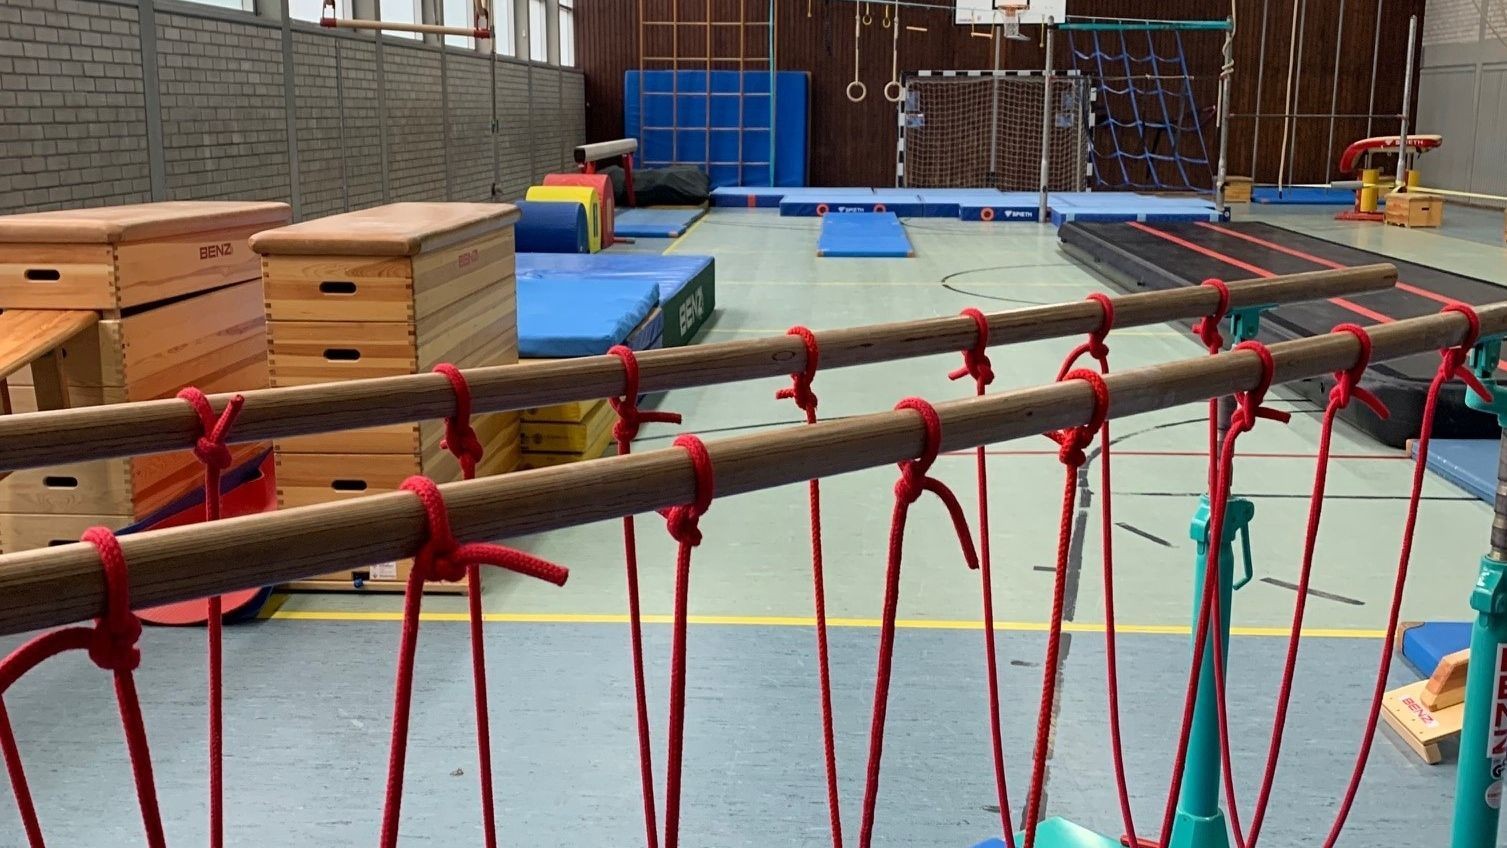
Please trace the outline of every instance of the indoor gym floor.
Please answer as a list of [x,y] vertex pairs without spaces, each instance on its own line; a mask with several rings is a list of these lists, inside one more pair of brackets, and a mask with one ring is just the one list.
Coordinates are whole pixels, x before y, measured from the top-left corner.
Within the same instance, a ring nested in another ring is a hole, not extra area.
[[[827,845],[803,486],[715,501],[694,566],[683,837],[694,846]],[[486,586],[497,791],[503,841],[524,846],[636,843],[641,831],[623,595],[620,524],[609,522],[514,541],[573,569],[565,589],[496,574]],[[398,597],[291,596],[264,621],[226,631],[228,842],[362,847],[375,842],[386,760]],[[704,342],[777,334],[796,322],[819,329],[1072,300],[1106,288],[1059,253],[1051,228],[927,219],[908,223],[915,259],[817,259],[817,219],[780,218],[773,210],[717,210],[674,243],[643,240],[632,248],[716,255],[720,309]],[[966,847],[998,831],[986,728],[977,578],[963,566],[942,509],[928,497],[911,511],[876,845]],[[1380,643],[1411,466],[1403,455],[1339,430],[1286,751],[1266,839],[1273,845],[1310,844],[1326,828],[1353,757]],[[1202,405],[1116,421],[1116,546],[1126,751],[1139,831],[1148,836],[1159,822],[1183,685],[1194,551],[1187,526],[1204,478]],[[1264,422],[1242,439],[1235,491],[1255,500],[1255,581],[1236,595],[1230,697],[1243,811],[1248,809],[1261,764],[1291,611],[1318,418],[1300,413],[1288,427]],[[107,677],[79,656],[41,667],[7,697],[48,833],[58,845],[136,845],[140,831]],[[1027,784],[1062,474],[1054,446],[1041,438],[991,448],[993,535],[1007,750],[1016,820]],[[893,467],[830,479],[823,488],[837,729],[847,837],[857,833]],[[421,647],[403,829],[406,844],[479,844],[466,627],[459,598],[430,597]],[[1105,731],[1096,466],[1087,467],[1077,521],[1087,531],[1073,551],[1061,694],[1048,774],[1047,809],[1111,834],[1120,832]],[[149,629],[139,675],[172,844],[204,841],[203,631]],[[1404,619],[1459,619],[1489,532],[1490,509],[1446,483],[1429,478]],[[1447,826],[1454,768],[1424,766],[1383,731],[1342,846],[1372,846],[1401,835],[1438,836]],[[1330,210],[1257,208],[1253,215],[1339,241],[1507,284],[1501,245],[1485,239],[1487,215],[1451,208],[1440,233],[1332,222]],[[957,355],[826,372],[815,381],[823,418],[885,410],[906,394],[941,400],[970,394],[972,385],[947,381]],[[710,436],[797,424],[798,411],[772,396],[785,379],[676,391],[659,404],[686,415],[684,430]],[[661,776],[673,550],[657,516],[639,519],[656,770]],[[1162,325],[1114,333],[1113,364],[1125,368],[1202,354],[1187,332]],[[997,389],[1047,382],[1076,338],[994,349]],[[941,459],[935,471],[973,508],[972,453]],[[680,428],[649,424],[637,448],[663,448]],[[11,804],[0,804],[0,844],[20,832]]]

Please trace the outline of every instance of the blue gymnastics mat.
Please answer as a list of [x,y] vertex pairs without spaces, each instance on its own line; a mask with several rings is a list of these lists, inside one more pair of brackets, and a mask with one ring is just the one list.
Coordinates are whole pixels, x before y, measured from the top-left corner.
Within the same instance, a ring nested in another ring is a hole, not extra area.
[[1118,192],[1066,192],[1052,194],[1048,200],[1053,223],[1059,227],[1066,222],[1186,222],[1219,220],[1219,215],[1212,202],[1194,196],[1174,197]]
[[705,215],[706,207],[659,207],[655,208],[630,208],[616,212],[614,219],[614,235],[633,238],[678,238],[696,221]]
[[1252,188],[1252,202],[1273,205],[1312,205],[1353,206],[1355,202],[1355,190],[1322,187],[1300,186],[1284,187],[1280,192],[1275,186],[1257,186]]
[[986,193],[977,193],[959,201],[959,218],[966,221],[1033,222],[1037,221],[1039,214],[1040,194],[1030,192],[996,192],[991,195]]
[[1408,626],[1402,633],[1400,649],[1404,658],[1416,671],[1425,676],[1431,675],[1443,658],[1449,654],[1470,647],[1471,622],[1457,622],[1437,621]]
[[659,305],[659,288],[654,283],[642,280],[588,277],[572,279],[520,278],[517,282],[517,324],[520,358],[562,358],[605,354],[609,348],[624,341]]
[[[1496,439],[1432,439],[1427,464],[1430,471],[1489,504],[1494,503],[1500,442]],[[1409,442],[1410,453],[1416,456],[1416,442]]]
[[715,264],[711,256],[674,254],[666,255],[606,251],[594,254],[542,254],[520,253],[516,255],[516,273],[520,286],[527,280],[561,280],[609,278],[651,282],[659,288],[659,301],[665,314],[664,347],[674,347],[689,343],[715,310]]
[[913,248],[896,214],[892,212],[830,212],[823,217],[816,255],[824,257],[851,257],[900,258],[914,256]]

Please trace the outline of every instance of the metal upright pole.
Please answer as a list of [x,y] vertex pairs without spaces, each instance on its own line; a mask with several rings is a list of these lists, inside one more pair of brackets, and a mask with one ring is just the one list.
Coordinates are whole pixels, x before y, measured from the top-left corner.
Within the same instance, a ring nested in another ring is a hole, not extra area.
[[[1291,111],[1301,114],[1301,86],[1305,53],[1303,43],[1306,33],[1306,18],[1307,0],[1299,0],[1300,15],[1297,33],[1297,46],[1296,71],[1293,82],[1293,103]],[[1298,179],[1296,175],[1296,157],[1298,125],[1297,120],[1293,118],[1292,141],[1288,148],[1287,175],[1290,183]]]
[[[1257,68],[1255,92],[1252,111],[1254,115],[1252,119],[1253,129],[1251,148],[1251,162],[1249,175],[1253,182],[1257,181],[1257,172],[1261,117],[1263,111],[1262,98],[1265,61],[1258,61]],[[1266,50],[1268,27],[1269,0],[1262,0],[1262,19],[1259,51],[1258,56],[1266,57]]]
[[1399,135],[1398,162],[1396,172],[1395,190],[1406,191],[1406,174],[1408,157],[1406,151],[1409,136],[1412,88],[1417,40],[1417,29],[1418,19],[1415,15],[1409,18],[1408,42],[1402,105],[1400,112],[1401,118],[1401,127]]
[[1215,205],[1222,217],[1227,213],[1225,201],[1225,190],[1228,174],[1228,155],[1232,86],[1232,78],[1234,70],[1234,23],[1232,19],[1231,29],[1226,36],[1223,53],[1223,61],[1219,83],[1218,121],[1220,133],[1217,174],[1215,178]]
[[1331,100],[1331,109],[1329,117],[1328,140],[1325,161],[1325,184],[1332,182],[1332,174],[1338,93],[1346,6],[1346,0],[1340,0],[1338,8]]
[[1048,192],[1050,172],[1050,141],[1053,110],[1054,49],[1055,23],[1053,18],[1048,17],[1043,24],[1045,32],[1045,52],[1043,86],[1043,98],[1039,184],[1039,222],[1044,223],[1049,220],[1049,203]]
[[[987,179],[989,187],[1000,189],[1005,187],[998,184],[998,158],[999,102],[1001,82],[999,75],[1001,68],[1001,46],[1003,30],[1002,26],[995,26],[992,32],[993,38],[993,75],[990,79],[991,97],[989,160]],[[999,14],[997,9],[995,15]]]
[[1385,0],[1377,0],[1370,85],[1367,113],[1366,137],[1370,138],[1373,134],[1373,119],[1375,115],[1375,100],[1379,61],[1380,43],[1384,5]]

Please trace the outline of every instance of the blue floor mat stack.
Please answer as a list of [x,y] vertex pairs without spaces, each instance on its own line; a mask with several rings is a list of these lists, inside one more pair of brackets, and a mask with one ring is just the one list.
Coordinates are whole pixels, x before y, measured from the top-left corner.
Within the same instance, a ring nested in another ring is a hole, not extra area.
[[[778,208],[782,216],[823,216],[829,213],[870,212],[890,212],[899,217],[938,217],[977,221],[1037,221],[1041,199],[1039,193],[954,188],[920,189],[721,187],[712,192],[713,206],[737,208]],[[1196,194],[1177,196],[1147,195],[1124,192],[1055,192],[1048,194],[1048,209],[1053,223],[1059,226],[1068,221],[1212,221],[1220,218],[1212,202]]]

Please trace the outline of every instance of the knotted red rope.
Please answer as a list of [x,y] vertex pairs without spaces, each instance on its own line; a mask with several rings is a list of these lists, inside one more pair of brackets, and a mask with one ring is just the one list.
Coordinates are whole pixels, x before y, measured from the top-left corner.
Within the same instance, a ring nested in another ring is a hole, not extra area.
[[[141,659],[138,643],[142,630],[141,621],[131,612],[128,567],[118,540],[109,529],[94,526],[83,533],[82,540],[95,546],[101,559],[105,597],[105,610],[92,627],[71,627],[55,630],[31,639],[0,661],[0,698],[21,677],[49,658],[70,650],[83,650],[99,668],[113,672],[116,697],[149,848],[165,848],[166,843],[157,798],[147,737],[133,674]],[[24,829],[33,848],[43,848],[42,834],[23,774],[17,748],[7,717],[0,725],[3,750],[21,811]]]
[[[451,530],[448,511],[438,487],[428,477],[412,476],[400,487],[415,494],[424,508],[427,536],[423,546],[415,556],[405,589],[403,616],[396,678],[390,755],[379,845],[390,848],[397,844],[413,684],[413,672],[420,620],[419,616],[424,583],[433,580],[453,582],[466,578],[477,581],[478,565],[493,565],[560,586],[565,584],[569,570],[521,551],[494,544],[457,542]],[[484,695],[478,695],[479,750],[486,722]],[[480,636],[473,617],[473,663],[479,659]],[[483,754],[483,783],[490,784],[490,757]],[[487,844],[495,845],[495,834],[489,822]],[[476,678],[478,694],[485,689],[485,676]],[[483,809],[490,809],[491,791],[487,789]],[[474,665],[473,669],[484,676],[484,668]],[[479,597],[474,581],[470,594]]]
[[920,398],[905,398],[894,409],[910,409],[918,413],[926,432],[920,457],[899,462],[900,476],[894,487],[895,499],[890,529],[883,610],[877,666],[859,844],[863,848],[870,847],[879,785],[888,696],[892,667],[904,532],[910,506],[928,491],[942,501],[952,521],[968,568],[979,569],[979,562],[965,515],[956,497],[946,485],[928,474],[941,448],[941,421],[933,406]]
[[[1221,638],[1222,598],[1219,592],[1219,568],[1225,519],[1232,484],[1234,449],[1239,436],[1253,429],[1257,420],[1266,419],[1286,423],[1290,418],[1289,413],[1263,406],[1274,376],[1275,364],[1269,349],[1257,342],[1247,341],[1236,345],[1235,351],[1250,351],[1258,356],[1261,372],[1256,388],[1236,394],[1236,408],[1231,418],[1229,430],[1220,449],[1215,477],[1216,485],[1211,491],[1204,583],[1194,635],[1192,663],[1185,695],[1177,752],[1173,759],[1174,769],[1161,827],[1161,840],[1168,840],[1183,778],[1183,765],[1191,737],[1192,723],[1206,645],[1212,641],[1216,705],[1222,738],[1227,735]],[[1238,835],[1241,831],[1228,760],[1224,764],[1227,803],[1233,831]],[[1211,627],[1217,638],[1210,639]]]
[[1372,342],[1367,331],[1356,324],[1336,325],[1333,332],[1346,332],[1355,337],[1360,346],[1360,354],[1353,366],[1335,373],[1336,382],[1330,392],[1322,419],[1312,493],[1310,500],[1299,579],[1283,674],[1275,706],[1271,733],[1262,781],[1253,809],[1249,832],[1241,839],[1237,829],[1237,842],[1248,848],[1256,848],[1274,784],[1294,678],[1327,480],[1333,429],[1337,414],[1357,398],[1384,420],[1390,413],[1378,397],[1358,385],[1371,359]]
[[[1210,355],[1217,355],[1223,350],[1224,342],[1220,327],[1229,310],[1230,294],[1227,284],[1215,278],[1208,278],[1200,284],[1215,290],[1219,296],[1215,310],[1196,322],[1193,328]],[[1208,402],[1208,452],[1207,483],[1208,491],[1212,494],[1217,484],[1218,440],[1219,398],[1210,398]]]
[[1392,657],[1391,648],[1395,640],[1411,556],[1426,468],[1439,397],[1445,384],[1452,379],[1460,379],[1468,389],[1490,403],[1492,396],[1477,378],[1464,367],[1471,350],[1479,339],[1480,321],[1474,309],[1462,303],[1449,303],[1440,312],[1454,312],[1466,317],[1469,327],[1467,334],[1459,344],[1441,350],[1441,361],[1427,392],[1415,454],[1415,463],[1408,508],[1401,541],[1398,565],[1388,616],[1388,623],[1364,730],[1349,780],[1334,821],[1324,843],[1324,848],[1333,848],[1344,827],[1358,791],[1375,737],[1381,702],[1385,692]]
[[[988,699],[988,722],[1002,835],[1007,848],[1015,848],[1014,833],[1009,799],[1000,720],[1001,704],[995,639],[986,450],[981,444],[975,451],[978,510],[979,555]],[[976,331],[974,345],[962,352],[963,366],[948,373],[949,380],[959,380],[966,376],[974,379],[976,396],[982,397],[995,377],[988,354],[989,326],[987,318],[980,310],[969,306],[960,313],[974,320]]]
[[485,450],[471,424],[472,399],[468,384],[460,370],[450,363],[441,363],[432,368],[433,372],[445,376],[450,383],[455,397],[455,412],[445,419],[444,435],[440,446],[455,456],[462,470],[463,479],[473,479],[478,465],[484,455]]
[[1094,396],[1094,406],[1089,421],[1082,425],[1045,434],[1059,444],[1059,460],[1064,464],[1064,485],[1060,518],[1052,606],[1043,670],[1042,689],[1033,748],[1031,777],[1023,816],[1024,846],[1030,848],[1035,844],[1036,829],[1041,817],[1047,749],[1050,738],[1060,660],[1060,648],[1064,611],[1067,570],[1076,500],[1078,470],[1086,461],[1085,450],[1107,422],[1110,401],[1108,389],[1102,377],[1093,371],[1078,369],[1063,374],[1060,380],[1081,380],[1088,384]]
[[[824,581],[820,483],[817,478],[808,481],[808,501],[810,520],[814,610],[815,614],[823,749],[831,835],[834,848],[843,846],[831,687]],[[807,425],[816,423],[818,399],[811,386],[819,366],[820,350],[814,334],[802,325],[788,329],[787,334],[800,337],[805,349],[804,368],[791,376],[792,386],[777,390],[776,399],[791,399],[804,412]]]
[[[224,841],[223,796],[223,705],[222,641],[223,619],[222,598],[217,595],[207,599],[209,796],[209,840],[212,848],[222,848]],[[191,406],[200,420],[201,433],[192,452],[204,468],[205,519],[210,522],[222,518],[221,476],[234,462],[227,442],[229,431],[245,403],[243,395],[233,395],[222,412],[217,416],[204,393],[197,388],[187,387],[176,395]]]
[[[623,518],[624,552],[630,632],[630,649],[635,691],[636,726],[639,750],[641,791],[644,815],[646,845],[650,848],[657,848],[658,844],[651,741],[647,707],[646,678],[643,654],[642,629],[635,519],[630,515]],[[668,412],[645,412],[638,409],[639,386],[639,371],[635,353],[626,346],[616,345],[607,352],[621,360],[624,372],[624,390],[620,397],[608,400],[618,419],[612,430],[619,456],[627,456],[643,422],[679,423],[683,420],[679,414]]]
[[715,490],[714,472],[709,453],[700,439],[693,435],[684,434],[675,438],[674,445],[685,450],[691,461],[695,478],[694,495],[692,502],[671,507],[663,512],[669,534],[678,543],[670,678],[668,746],[665,786],[666,796],[664,845],[668,848],[677,848],[679,841],[682,761],[684,738],[687,661],[686,650],[688,619],[688,597],[692,549],[703,541],[698,522],[710,506]]

